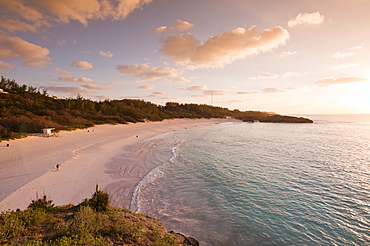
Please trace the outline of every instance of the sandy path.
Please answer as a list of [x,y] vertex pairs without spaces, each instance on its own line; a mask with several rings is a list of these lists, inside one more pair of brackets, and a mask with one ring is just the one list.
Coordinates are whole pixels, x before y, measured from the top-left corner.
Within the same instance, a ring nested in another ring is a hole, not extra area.
[[[123,147],[172,130],[224,122],[231,120],[215,119],[176,119],[159,122],[142,123],[123,125],[101,125],[87,129],[70,132],[61,132],[59,137],[46,138],[42,137],[29,137],[25,139],[0,142],[0,211],[11,209],[25,209],[32,199],[46,195],[57,205],[72,203],[76,204],[93,194],[96,183],[102,189],[116,181],[106,171],[105,164],[109,163],[113,157],[121,153]],[[60,164],[60,169],[56,170],[55,165]],[[9,142],[10,147],[6,147]]]

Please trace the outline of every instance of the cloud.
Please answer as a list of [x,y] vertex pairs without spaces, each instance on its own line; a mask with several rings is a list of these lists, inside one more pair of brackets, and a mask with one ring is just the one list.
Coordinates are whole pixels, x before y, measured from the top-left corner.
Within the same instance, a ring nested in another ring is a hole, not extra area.
[[159,33],[168,33],[178,31],[186,31],[192,29],[194,25],[188,22],[177,19],[174,23],[173,22],[174,27],[161,26],[157,28],[156,28],[154,32]]
[[177,19],[179,20],[176,20],[174,24],[175,24],[175,28],[180,31],[186,31],[191,29],[191,27],[192,29],[194,25],[188,22],[184,21]]
[[99,86],[95,84],[84,84],[86,85],[81,85],[81,87],[82,87],[93,90],[107,90],[107,88],[102,86]]
[[166,32],[168,28],[166,27],[168,26],[161,26],[155,29],[156,34],[157,33],[161,33]]
[[332,57],[333,58],[343,58],[352,56],[356,54],[355,52],[345,52],[339,51],[335,53],[334,53]]
[[47,86],[49,87],[44,87],[45,90],[50,91],[64,93],[76,94],[83,93],[91,93],[92,91],[92,90],[81,86],[79,87],[70,87],[52,86]]
[[8,31],[13,32],[19,31],[24,32],[28,31],[35,32],[37,31],[37,27],[34,25],[28,24],[24,22],[17,20],[0,20],[0,28],[2,28]]
[[321,24],[324,20],[324,16],[319,13],[320,12],[317,12],[313,13],[299,13],[295,18],[288,21],[288,26],[291,28],[298,26],[305,26],[316,25]]
[[109,58],[113,57],[113,55],[110,51],[106,52],[101,51],[98,53],[102,56],[109,57]]
[[261,90],[260,93],[273,93],[286,92],[286,91],[285,89],[273,88],[265,88]]
[[54,70],[59,72],[63,74],[73,74],[71,72],[65,71],[59,68],[54,68]]
[[207,87],[204,85],[201,85],[197,86],[193,86],[185,88],[179,88],[180,90],[193,91],[202,91],[207,90]]
[[145,64],[137,65],[139,64],[134,64],[132,65],[120,65],[116,68],[120,73],[125,74],[139,78],[141,80],[138,82],[147,81],[151,81],[159,79],[172,78],[179,78],[179,74],[177,70],[173,68],[167,67],[160,67],[150,66],[149,64]]
[[254,79],[252,80],[259,79],[274,79],[279,77],[281,75],[277,74],[269,73],[264,73],[262,74],[261,74],[256,77],[254,76],[255,77],[250,77],[247,79]]
[[328,78],[314,82],[315,85],[322,87],[326,87],[332,85],[336,85],[353,83],[357,82],[366,81],[367,79],[368,78],[352,77],[344,77],[342,78],[338,78],[336,79],[332,78]]
[[295,51],[285,51],[281,53],[281,57],[286,57],[291,56],[295,54],[297,54],[297,52]]
[[204,90],[202,94],[198,95],[191,95],[191,97],[202,97],[215,96],[219,96],[228,95],[229,93],[227,91],[223,90]]
[[66,44],[68,42],[64,39],[57,41],[57,44],[60,45]]
[[358,63],[348,62],[349,63],[344,63],[335,65],[330,68],[334,70],[347,68],[356,66],[360,65]]
[[139,86],[138,89],[151,90],[155,88],[155,85],[142,85],[144,86]]
[[121,85],[126,85],[130,83],[126,81],[115,81],[117,82],[112,82],[104,84],[104,85],[109,87]]
[[8,63],[6,63],[0,60],[0,68],[5,68],[11,71],[15,71],[16,69],[14,68],[16,67]]
[[92,63],[85,61],[79,61],[75,62],[72,62],[72,66],[82,69],[86,70],[90,69],[94,68],[93,67]]
[[287,77],[291,77],[300,76],[306,73],[292,72],[287,72],[283,74],[282,77],[286,78]]
[[167,93],[162,91],[158,91],[154,92],[150,95],[146,97],[158,97],[164,95],[168,94]]
[[100,5],[99,1],[95,0],[83,0],[77,1],[59,0],[55,1],[43,0],[37,0],[40,6],[45,10],[44,13],[53,18],[54,21],[58,23],[69,23],[72,19],[81,23],[86,27],[89,19],[102,19],[103,16],[101,15],[100,10],[101,5]]
[[8,0],[4,1],[0,1],[0,5],[4,12],[11,12],[15,13],[20,16],[24,19],[28,21],[37,21],[43,18],[42,14],[36,9],[36,8],[28,6],[24,6],[23,1],[15,0]]
[[193,64],[202,67],[221,67],[238,59],[243,59],[249,56],[256,55],[262,52],[266,52],[286,43],[289,38],[289,34],[288,31],[279,26],[271,29],[266,29],[261,32],[258,32],[256,25],[247,29],[240,27],[211,37],[204,43],[202,43],[190,34],[180,34],[169,36],[161,40],[162,46],[160,52],[177,63],[184,65]]
[[285,92],[295,90],[297,90],[298,89],[293,87],[283,88],[284,89],[279,88],[269,87],[270,88],[265,88],[261,90],[257,91],[238,91],[237,94],[239,95],[243,95],[260,94],[278,93]]
[[362,44],[349,48],[349,50],[359,50],[363,48],[364,44],[365,43],[360,43]]
[[237,94],[240,95],[247,95],[259,93],[256,91],[238,91]]
[[97,90],[107,90],[107,88],[102,86],[100,86],[93,84],[87,84],[77,87],[70,87],[54,86],[44,87],[45,90],[50,91],[63,93],[76,94],[74,95],[80,94],[93,93]]
[[29,66],[40,69],[44,68],[47,65],[51,63],[51,58],[50,60],[49,53],[50,53],[48,49],[31,43],[24,40],[18,37],[11,37],[1,34],[0,35],[0,58],[7,59],[18,59],[26,61],[22,64]]
[[[7,0],[5,1],[0,1],[0,27],[6,30],[11,32],[20,31],[28,31],[35,32],[42,26],[51,26],[45,20],[43,14],[39,11],[37,7],[33,6],[28,6],[24,5],[24,1],[16,0]],[[29,5],[30,0],[27,4]]]
[[164,100],[168,100],[173,101],[177,100],[177,98],[171,97],[161,97],[158,99]]
[[[35,0],[31,1],[13,0],[8,0],[4,1],[0,1],[0,12],[4,12],[3,21],[0,25],[1,26],[9,31],[35,31],[41,27],[49,27],[56,24],[61,24],[68,23],[71,21],[77,21],[87,27],[89,21],[94,20],[103,20],[107,19],[116,20],[120,20],[124,19],[132,12],[137,9],[141,9],[144,5],[152,2],[152,0],[80,0],[76,1],[66,0]],[[23,3],[26,2],[27,6]]]
[[182,77],[176,77],[175,80],[175,82],[190,82],[190,80],[186,78]]
[[356,54],[354,51],[362,49],[364,45],[364,43],[362,43],[359,45],[351,47],[348,50],[350,51],[339,51],[333,54],[332,57],[333,58],[344,58],[352,56]]
[[84,77],[78,78],[80,79],[75,78],[72,76],[62,76],[57,79],[60,81],[70,82],[87,83],[93,83],[94,81],[95,80],[88,78]]
[[260,79],[274,79],[279,77],[279,74],[266,73],[262,73],[264,74],[258,75],[259,80]]

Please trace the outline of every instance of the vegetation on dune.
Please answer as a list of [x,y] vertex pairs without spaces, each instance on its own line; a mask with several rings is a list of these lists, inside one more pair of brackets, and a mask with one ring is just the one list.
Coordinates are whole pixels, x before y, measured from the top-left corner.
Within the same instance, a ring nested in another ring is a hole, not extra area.
[[309,119],[301,117],[296,117],[279,115],[275,114],[267,115],[262,114],[260,115],[256,115],[252,117],[248,116],[243,118],[243,121],[248,122],[252,122],[256,121],[263,122],[284,123],[313,123],[313,121]]
[[[40,132],[42,128],[49,127],[56,128],[56,130],[71,130],[90,127],[96,124],[125,124],[129,122],[160,121],[165,119],[182,118],[224,118],[228,116],[238,119],[257,120],[276,114],[256,111],[248,111],[230,110],[226,108],[218,107],[202,104],[182,104],[174,102],[167,102],[164,106],[141,100],[126,99],[120,100],[113,100],[95,101],[86,99],[79,95],[75,98],[70,98],[62,99],[50,96],[46,90],[40,90],[32,86],[20,85],[13,80],[1,77],[0,84],[0,140],[11,139],[23,137],[28,134]],[[290,118],[288,122],[294,122]],[[270,118],[270,122],[275,119]]]
[[198,245],[197,240],[172,232],[168,232],[160,221],[148,216],[135,213],[126,209],[121,209],[110,206],[107,202],[108,194],[98,189],[97,186],[96,191],[91,199],[87,199],[77,206],[72,205],[58,206],[54,206],[51,200],[47,200],[46,196],[37,200],[33,200],[26,210],[9,211],[0,213],[0,245],[46,246],[95,245],[170,245]]

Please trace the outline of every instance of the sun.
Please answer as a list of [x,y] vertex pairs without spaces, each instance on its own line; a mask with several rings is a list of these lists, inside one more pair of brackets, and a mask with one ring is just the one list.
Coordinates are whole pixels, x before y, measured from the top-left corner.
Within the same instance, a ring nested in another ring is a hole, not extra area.
[[366,114],[370,114],[370,80],[368,80],[363,82],[359,83],[350,90],[349,91],[350,96],[349,97],[347,102],[345,103],[349,105],[354,111],[358,111],[356,113]]

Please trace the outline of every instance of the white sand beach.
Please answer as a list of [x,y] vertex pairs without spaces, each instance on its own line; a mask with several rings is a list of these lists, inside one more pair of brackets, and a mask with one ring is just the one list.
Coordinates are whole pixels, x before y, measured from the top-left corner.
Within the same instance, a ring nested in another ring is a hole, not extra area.
[[[69,132],[60,132],[58,137],[44,137],[34,136],[23,139],[0,142],[0,211],[20,209],[25,209],[32,199],[41,198],[44,194],[57,205],[61,205],[70,203],[77,204],[86,198],[90,198],[95,189],[95,185],[99,184],[99,189],[105,189],[109,184],[112,188],[117,180],[107,172],[106,164],[111,162],[112,158],[121,153],[123,147],[155,136],[173,130],[236,120],[230,119],[176,119],[159,122],[152,122],[123,125],[99,125],[91,128]],[[141,168],[136,166],[127,171],[130,177],[137,176],[137,178],[127,180],[127,185],[134,186],[139,180]],[[120,185],[125,185],[122,180],[121,178]],[[55,169],[58,163],[59,170]]]

